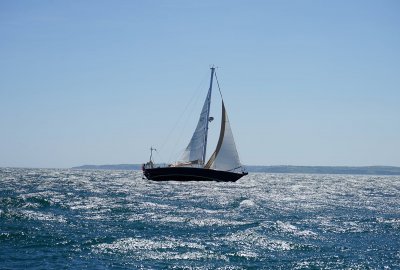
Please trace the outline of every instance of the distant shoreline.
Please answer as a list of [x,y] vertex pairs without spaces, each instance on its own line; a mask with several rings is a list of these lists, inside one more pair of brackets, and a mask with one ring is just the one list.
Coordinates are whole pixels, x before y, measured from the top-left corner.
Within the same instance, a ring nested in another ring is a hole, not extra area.
[[[280,173],[293,173],[316,174],[341,174],[364,175],[400,175],[400,167],[390,166],[361,166],[357,167],[353,166],[295,166],[287,165],[265,166],[245,166],[248,172]],[[72,169],[87,170],[141,170],[141,164],[116,164],[114,165],[84,165],[70,168]]]

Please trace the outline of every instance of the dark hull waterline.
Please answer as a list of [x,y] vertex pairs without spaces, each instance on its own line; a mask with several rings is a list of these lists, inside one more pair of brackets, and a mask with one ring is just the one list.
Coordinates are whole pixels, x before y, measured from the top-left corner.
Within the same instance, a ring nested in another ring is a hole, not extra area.
[[201,168],[183,167],[163,167],[159,168],[146,168],[142,171],[147,179],[155,181],[207,181],[230,182],[234,182],[238,180],[242,177],[247,174],[246,172],[242,173],[238,173],[208,169]]

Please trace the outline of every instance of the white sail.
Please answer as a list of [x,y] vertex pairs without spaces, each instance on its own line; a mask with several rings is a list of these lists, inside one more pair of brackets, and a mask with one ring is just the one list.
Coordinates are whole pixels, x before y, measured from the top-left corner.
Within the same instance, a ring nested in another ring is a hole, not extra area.
[[240,167],[241,165],[235,143],[233,135],[223,101],[222,102],[222,113],[221,128],[219,140],[215,152],[211,156],[205,167],[206,168],[214,169],[216,170],[231,171]]
[[206,140],[208,125],[208,120],[210,107],[211,95],[211,87],[210,87],[202,110],[200,116],[196,129],[188,145],[185,150],[180,159],[181,162],[185,162],[203,164],[204,162],[203,157],[204,159],[204,152],[206,149],[205,144],[206,146]]

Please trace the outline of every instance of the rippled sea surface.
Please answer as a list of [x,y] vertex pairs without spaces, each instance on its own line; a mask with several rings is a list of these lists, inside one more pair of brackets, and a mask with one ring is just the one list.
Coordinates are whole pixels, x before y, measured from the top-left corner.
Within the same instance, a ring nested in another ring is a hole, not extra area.
[[153,182],[143,179],[140,171],[99,171],[40,169],[18,169],[0,168],[0,269],[111,269],[149,269],[263,269],[400,269],[400,176],[315,175],[293,174],[251,174],[234,183],[198,182]]

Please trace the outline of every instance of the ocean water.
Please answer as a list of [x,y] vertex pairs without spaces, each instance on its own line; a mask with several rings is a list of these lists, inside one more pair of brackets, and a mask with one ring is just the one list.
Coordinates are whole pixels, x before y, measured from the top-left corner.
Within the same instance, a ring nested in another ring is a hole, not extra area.
[[143,180],[140,171],[90,171],[46,169],[20,169],[0,168],[0,269],[263,269],[400,269],[400,176],[313,175],[297,174],[250,174],[235,183],[197,182],[168,182],[160,183]]

